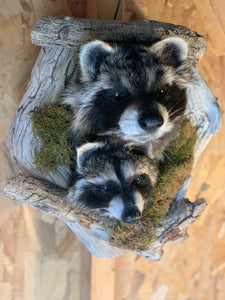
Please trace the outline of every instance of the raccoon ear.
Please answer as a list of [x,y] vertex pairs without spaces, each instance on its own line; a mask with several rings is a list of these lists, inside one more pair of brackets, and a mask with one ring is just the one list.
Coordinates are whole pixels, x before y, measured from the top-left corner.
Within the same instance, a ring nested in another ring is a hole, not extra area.
[[187,58],[188,47],[186,42],[184,39],[177,37],[170,37],[156,43],[150,48],[151,52],[153,52],[162,63],[173,66],[175,68],[179,67]]
[[80,56],[80,63],[83,79],[87,81],[95,81],[98,74],[99,74],[99,70],[102,63],[108,55],[114,51],[114,49],[108,44],[104,42],[100,41],[94,41],[84,45],[81,49]]
[[84,173],[82,172],[88,171],[88,165],[90,165],[91,159],[95,158],[94,157],[94,153],[96,150],[104,145],[105,144],[101,142],[98,142],[94,143],[87,143],[77,148],[76,147],[77,155],[77,171],[80,173]]

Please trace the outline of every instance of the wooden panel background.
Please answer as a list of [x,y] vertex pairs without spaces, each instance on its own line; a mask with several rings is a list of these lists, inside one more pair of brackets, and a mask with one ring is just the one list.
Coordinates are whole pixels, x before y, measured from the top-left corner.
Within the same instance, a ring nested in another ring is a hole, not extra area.
[[[41,213],[29,207],[23,206],[1,196],[0,202],[0,300],[37,300],[90,299],[90,278],[91,256],[81,243],[64,223],[50,216]],[[82,0],[58,0],[54,1],[46,0],[9,0],[0,0],[0,7],[0,83],[0,161],[1,165],[0,182],[1,191],[7,181],[16,171],[9,158],[7,147],[7,140],[8,130],[20,101],[24,93],[32,67],[38,55],[40,48],[31,44],[30,35],[33,26],[37,20],[48,15],[69,15],[77,17],[86,17],[86,3]]]
[[[165,254],[160,262],[151,262],[131,254],[119,258],[106,260],[93,258],[64,224],[52,217],[43,214],[29,207],[23,206],[0,196],[0,300],[51,300],[90,300],[164,300],[225,300],[225,137],[224,124],[220,131],[215,135],[193,171],[193,179],[188,194],[191,201],[204,196],[209,206],[199,219],[189,230],[189,239],[182,244],[165,246]],[[24,93],[32,67],[40,49],[30,43],[30,34],[33,24],[39,19],[48,15],[70,15],[78,17],[100,18],[109,18],[114,15],[114,7],[117,1],[111,1],[111,6],[104,5],[103,0],[0,0],[0,160],[1,164],[0,183],[1,192],[7,180],[17,171],[10,161],[7,148],[7,138],[8,130],[18,105]],[[220,98],[222,111],[224,111],[225,85],[225,4],[223,0],[123,0],[119,16],[124,20],[134,20],[146,18],[184,25],[206,37],[208,44],[208,52],[199,63],[199,68],[216,96]]]

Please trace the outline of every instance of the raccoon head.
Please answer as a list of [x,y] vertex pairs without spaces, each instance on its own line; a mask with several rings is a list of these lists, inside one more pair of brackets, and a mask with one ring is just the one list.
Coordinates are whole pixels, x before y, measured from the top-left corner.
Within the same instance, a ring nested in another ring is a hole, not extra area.
[[116,218],[125,223],[135,223],[140,217],[145,205],[150,198],[152,190],[157,178],[157,164],[144,155],[129,153],[121,146],[104,143],[87,143],[77,149],[77,166],[79,177],[67,196],[70,203],[74,203],[81,208],[88,210],[96,210],[102,215]]
[[192,69],[187,61],[187,44],[183,39],[175,37],[171,37],[158,42],[149,47],[129,45],[119,46],[113,47],[106,43],[99,41],[94,41],[82,46],[80,54],[81,80],[79,85],[68,88],[65,103],[70,104],[73,108],[75,113],[72,128],[74,132],[78,131],[82,133],[86,136],[90,135],[115,137],[131,143],[160,143],[160,139],[166,137],[169,142],[170,136],[174,136],[177,126],[181,122],[186,106],[186,88],[193,80]]

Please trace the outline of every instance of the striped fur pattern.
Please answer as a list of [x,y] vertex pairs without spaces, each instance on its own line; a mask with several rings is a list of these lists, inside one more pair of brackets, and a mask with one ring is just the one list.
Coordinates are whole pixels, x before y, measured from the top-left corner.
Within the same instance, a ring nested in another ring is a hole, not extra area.
[[97,143],[87,143],[77,149],[77,170],[79,174],[74,186],[70,189],[67,195],[68,203],[75,204],[82,209],[99,211],[102,215],[116,218],[121,221],[127,223],[134,223],[138,221],[144,208],[151,197],[152,190],[157,180],[157,172],[158,174],[157,162],[151,159],[140,151],[129,151],[122,145],[103,142]]

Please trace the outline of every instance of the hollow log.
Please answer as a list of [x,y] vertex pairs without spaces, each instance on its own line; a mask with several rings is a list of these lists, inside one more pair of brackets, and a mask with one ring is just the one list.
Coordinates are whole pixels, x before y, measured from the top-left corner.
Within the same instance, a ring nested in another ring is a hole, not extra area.
[[[77,55],[80,45],[93,39],[98,39],[106,41],[135,42],[152,43],[169,35],[176,35],[184,38],[188,41],[189,49],[189,57],[195,64],[205,51],[205,40],[197,34],[184,27],[154,21],[133,23],[128,23],[97,20],[79,20],[68,17],[47,17],[36,24],[32,33],[33,42],[43,47],[35,64],[24,96],[21,102],[9,133],[9,148],[12,159],[20,167],[22,174],[13,177],[5,187],[4,194],[8,197],[34,207],[62,219],[70,227],[93,254],[99,257],[112,257],[119,256],[131,251],[130,249],[119,249],[111,245],[108,240],[109,234],[105,224],[112,221],[88,211],[80,211],[77,207],[71,208],[64,199],[70,182],[71,172],[67,165],[59,166],[56,173],[41,174],[36,168],[34,161],[35,155],[41,148],[39,137],[33,132],[31,118],[35,111],[46,103],[50,104],[55,102],[63,92],[66,84],[76,76],[77,64]],[[187,228],[204,209],[206,205],[203,199],[191,203],[185,196],[190,180],[187,180],[179,191],[169,211],[168,218],[155,227],[155,234],[158,240],[153,243],[147,251],[138,252],[139,255],[152,260],[160,259],[163,247],[166,243],[182,241],[187,237]],[[220,128],[221,118],[221,112],[217,100],[212,94],[208,86],[197,69],[195,69],[197,79],[196,83],[189,87],[187,91],[188,101],[186,112],[186,116],[192,124],[197,126],[198,141],[195,148],[195,163],[213,135]]]

